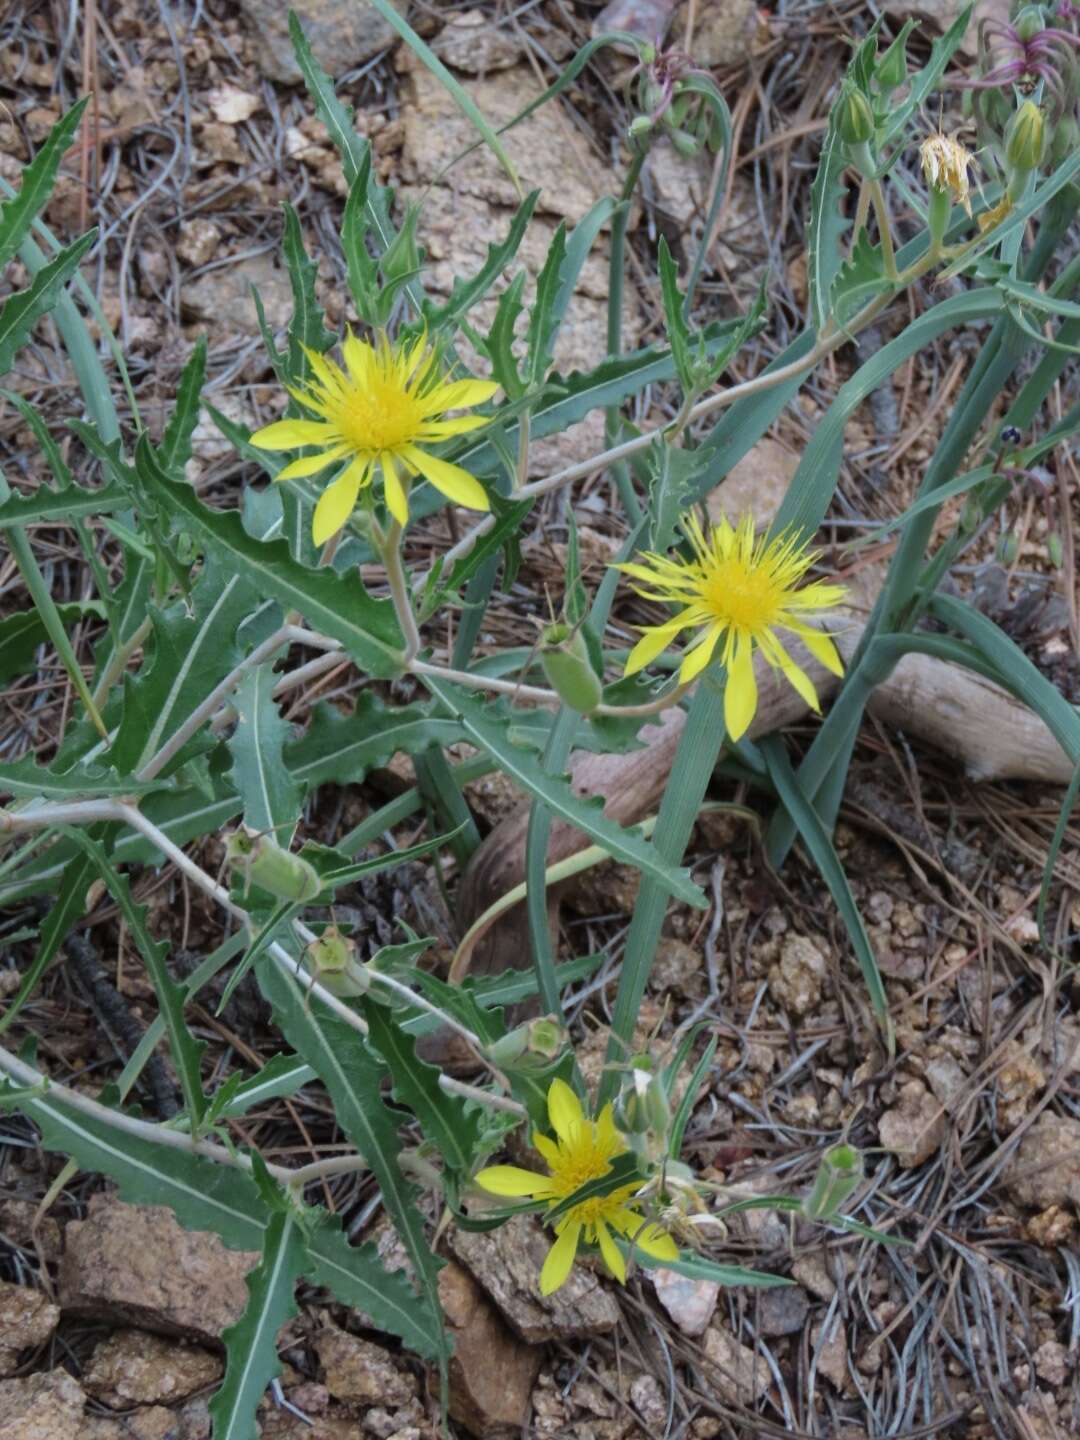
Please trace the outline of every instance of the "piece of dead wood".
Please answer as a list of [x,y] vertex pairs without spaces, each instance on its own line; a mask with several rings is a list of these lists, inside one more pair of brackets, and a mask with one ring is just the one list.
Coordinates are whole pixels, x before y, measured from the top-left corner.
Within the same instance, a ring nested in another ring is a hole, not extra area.
[[[930,657],[909,654],[873,694],[869,709],[880,720],[959,759],[974,780],[1020,779],[1066,785],[1074,767],[1042,720],[999,687],[973,674]],[[605,797],[604,815],[622,825],[633,825],[657,810],[666,785],[686,715],[677,708],[663,713],[659,723],[642,729],[643,749],[619,755],[575,753],[569,767],[575,793]],[[464,931],[499,897],[524,880],[528,801],[498,824],[476,851],[462,879],[457,915]],[[489,974],[529,966],[530,948],[524,907],[519,905],[501,917],[478,942],[471,956],[470,973]],[[803,701],[758,655],[759,706],[749,733],[755,739],[803,719],[808,711]],[[565,821],[552,823],[547,861],[550,865],[586,847],[589,839]],[[840,682],[807,657],[802,661],[824,701],[834,693]],[[854,653],[862,626],[853,624],[836,638],[846,660]],[[553,911],[558,907],[559,888],[554,886],[548,897]]]

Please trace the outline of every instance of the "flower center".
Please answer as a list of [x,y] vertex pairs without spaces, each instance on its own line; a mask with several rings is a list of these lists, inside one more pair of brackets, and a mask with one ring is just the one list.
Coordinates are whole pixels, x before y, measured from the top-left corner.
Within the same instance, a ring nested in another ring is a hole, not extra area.
[[761,566],[747,566],[742,560],[733,558],[722,562],[709,572],[702,587],[703,600],[716,617],[735,628],[756,631],[774,623],[778,617],[784,592],[769,570]]
[[423,420],[423,406],[415,397],[396,384],[379,378],[366,390],[351,389],[336,403],[333,419],[347,443],[357,451],[375,453],[393,450],[414,440]]

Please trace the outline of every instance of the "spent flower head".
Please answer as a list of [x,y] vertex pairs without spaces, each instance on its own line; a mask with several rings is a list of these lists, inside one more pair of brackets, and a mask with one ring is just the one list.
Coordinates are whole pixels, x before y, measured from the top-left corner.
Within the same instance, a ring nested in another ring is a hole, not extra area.
[[[514,1197],[527,1197],[549,1201],[549,1209],[566,1200],[587,1183],[610,1174],[613,1160],[629,1149],[614,1124],[612,1105],[606,1104],[595,1122],[586,1117],[576,1094],[563,1080],[553,1080],[546,1101],[554,1139],[535,1131],[531,1140],[548,1165],[548,1176],[516,1166],[502,1165],[485,1168],[475,1176],[477,1185],[492,1194]],[[556,1238],[546,1258],[540,1276],[541,1293],[547,1295],[558,1289],[568,1278],[581,1240],[597,1245],[609,1271],[622,1284],[626,1279],[626,1264],[611,1232],[625,1236],[649,1257],[668,1262],[678,1259],[678,1249],[670,1236],[635,1210],[629,1202],[639,1185],[635,1180],[608,1193],[583,1200],[562,1214],[555,1223]]]
[[799,616],[837,606],[846,593],[844,587],[818,582],[797,588],[817,556],[794,534],[756,539],[753,515],[745,514],[735,529],[725,517],[706,535],[695,516],[685,516],[681,523],[692,553],[690,558],[644,553],[641,562],[617,566],[639,583],[633,587],[644,598],[682,607],[672,620],[644,628],[625,665],[627,676],[643,669],[685,630],[700,632],[681,660],[680,681],[688,684],[710,663],[719,645],[719,660],[726,670],[725,721],[729,736],[736,740],[747,730],[757,707],[757,690],[752,653],[759,648],[770,665],[779,669],[810,707],[820,709],[814,683],[786,651],[776,632],[782,628],[797,635],[816,659],[833,674],[842,675],[843,666],[835,646],[827,635],[805,623]]
[[962,205],[970,216],[971,210],[968,170],[972,162],[972,155],[959,141],[942,133],[936,133],[923,140],[919,151],[924,180],[931,189],[948,193],[954,202]]
[[321,546],[347,523],[362,489],[372,484],[377,469],[381,472],[386,506],[401,526],[408,518],[408,484],[418,473],[455,503],[474,510],[489,510],[490,504],[483,486],[466,470],[431,453],[425,447],[484,426],[489,418],[480,416],[445,417],[448,411],[472,407],[492,398],[499,386],[492,382],[473,379],[449,380],[442,374],[437,354],[428,346],[426,335],[394,345],[382,334],[373,345],[348,332],[342,344],[343,368],[323,355],[304,349],[313,377],[301,387],[288,387],[293,398],[314,418],[287,418],[262,428],[252,436],[252,445],[272,452],[314,446],[317,452],[289,462],[275,477],[278,481],[314,475],[343,460],[346,465],[321,494],[313,518],[314,541]]

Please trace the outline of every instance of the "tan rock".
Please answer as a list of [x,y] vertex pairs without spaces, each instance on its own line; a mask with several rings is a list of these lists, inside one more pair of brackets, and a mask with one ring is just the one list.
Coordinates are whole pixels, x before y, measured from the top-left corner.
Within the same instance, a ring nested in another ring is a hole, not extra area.
[[505,69],[517,63],[522,57],[522,43],[518,33],[509,26],[492,23],[492,17],[480,10],[468,10],[448,17],[443,29],[430,45],[434,53],[450,67],[472,75],[480,75]]
[[1032,1242],[1045,1248],[1054,1249],[1070,1242],[1076,1223],[1075,1215],[1057,1205],[1052,1205],[1029,1220],[1024,1228]]
[[551,1296],[540,1296],[539,1275],[552,1239],[532,1216],[518,1216],[491,1232],[471,1232],[455,1229],[450,1236],[451,1250],[490,1296],[513,1329],[532,1346],[551,1339],[576,1339],[608,1333],[616,1328],[620,1314],[614,1300],[589,1270],[575,1264],[566,1283]]
[[211,221],[198,216],[188,221],[181,222],[179,238],[176,245],[176,252],[179,257],[194,268],[198,268],[208,263],[216,253],[221,241],[221,233],[218,227]]
[[704,1341],[704,1351],[708,1363],[703,1367],[705,1376],[715,1387],[721,1397],[735,1404],[750,1405],[764,1394],[771,1383],[771,1375],[766,1361],[723,1329],[712,1327],[707,1331]]
[[912,1168],[922,1163],[938,1148],[944,1138],[946,1129],[945,1118],[941,1105],[920,1081],[912,1080],[901,1087],[897,1105],[883,1114],[879,1122],[879,1137],[884,1148],[897,1156],[902,1168]]
[[292,290],[287,272],[276,264],[272,254],[265,253],[208,271],[184,285],[181,298],[182,307],[188,319],[255,335],[259,333],[258,319],[252,292],[253,286],[262,301],[268,326],[273,331],[281,330],[288,324],[292,314]]
[[359,1338],[330,1325],[319,1333],[314,1343],[323,1370],[326,1388],[335,1399],[370,1406],[378,1405],[393,1408],[407,1405],[417,1396],[419,1387],[415,1376],[395,1363],[390,1353],[381,1347]]
[[848,1255],[836,1250],[824,1252],[814,1251],[798,1257],[792,1264],[792,1274],[796,1281],[818,1299],[828,1303],[835,1295],[837,1287],[835,1275],[841,1272],[851,1274],[855,1264]]
[[246,1273],[258,1260],[258,1254],[228,1250],[214,1234],[184,1230],[166,1207],[130,1206],[108,1195],[92,1199],[87,1220],[69,1223],[65,1232],[65,1249],[59,1273],[59,1298],[63,1312],[146,1328],[196,1341],[217,1342],[223,1331],[240,1317],[247,1302]]
[[1006,1041],[996,1079],[998,1093],[997,1118],[1001,1129],[1007,1132],[1015,1129],[1030,1111],[1037,1097],[1047,1084],[1045,1071],[1033,1054],[1015,1039]]
[[[745,65],[749,59],[759,28],[757,0],[716,0],[699,6],[689,52],[695,65],[707,69]],[[684,4],[677,10],[672,30],[672,44],[685,49],[687,8]]]
[[538,1375],[543,1356],[542,1348],[524,1344],[508,1330],[498,1312],[465,1269],[451,1261],[440,1272],[438,1281],[440,1298],[454,1341],[450,1370],[450,1415],[480,1440],[519,1435],[528,1418],[531,1392]]
[[827,1331],[821,1323],[811,1328],[811,1348],[817,1359],[817,1369],[841,1394],[850,1388],[851,1381],[847,1358],[846,1325],[837,1317],[828,1323]]
[[769,992],[794,1017],[801,1018],[813,1012],[819,1004],[827,971],[826,957],[808,937],[797,935],[788,935],[783,938],[779,962],[771,968],[769,975]]
[[655,959],[649,975],[649,988],[660,994],[685,995],[696,979],[702,975],[703,957],[701,950],[676,937],[662,937],[658,944]]
[[1048,1207],[1070,1205],[1080,1208],[1080,1121],[1072,1117],[1043,1113],[1031,1126],[1006,1166],[1003,1176],[1008,1192],[1017,1203],[1042,1210]]
[[64,1370],[57,1369],[0,1382],[0,1440],[78,1440],[85,1397],[80,1384]]
[[35,1252],[35,1240],[45,1262],[53,1263],[59,1260],[61,1249],[61,1232],[58,1223],[49,1216],[42,1217],[35,1234],[34,1222],[38,1207],[38,1201],[14,1197],[0,1198],[0,1234],[12,1245]]
[[[516,209],[520,201],[511,179],[487,147],[481,144],[444,175],[447,166],[478,140],[475,129],[442,84],[429,70],[401,51],[398,62],[407,70],[401,86],[406,138],[403,153],[404,178],[423,184],[439,182],[460,193],[474,195],[495,205]],[[539,210],[576,224],[599,197],[612,191],[613,177],[557,108],[546,105],[500,138],[518,174],[525,192],[540,188]],[[530,67],[522,65],[467,83],[467,91],[496,131],[544,91]]]
[[61,1310],[40,1290],[0,1281],[0,1376],[16,1370],[20,1353],[45,1343],[53,1333],[59,1320]]
[[225,1370],[221,1358],[199,1348],[191,1347],[171,1337],[167,1338],[139,1330],[117,1330],[98,1346],[82,1376],[84,1388],[93,1397],[114,1409],[125,1409],[135,1404],[175,1403],[218,1381]]
[[657,1298],[676,1326],[686,1335],[695,1337],[704,1333],[715,1311],[720,1287],[716,1282],[702,1279],[695,1280],[665,1268],[657,1268],[646,1273],[654,1286]]
[[179,1428],[177,1411],[158,1405],[137,1409],[121,1417],[108,1416],[86,1413],[77,1440],[196,1440],[197,1432],[191,1431],[180,1419]]
[[734,465],[720,485],[709,494],[706,501],[710,519],[715,523],[724,515],[734,525],[748,511],[754,514],[756,528],[760,531],[771,524],[786,494],[799,463],[799,457],[771,438],[765,437]]
[[[260,71],[271,79],[290,84],[300,83],[302,75],[295,59],[287,22],[289,9],[295,11],[316,59],[334,79],[396,42],[397,36],[392,26],[370,5],[351,0],[294,0],[290,6],[282,6],[274,0],[241,0],[240,8],[253,39]],[[395,0],[398,9],[405,9],[400,0]]]

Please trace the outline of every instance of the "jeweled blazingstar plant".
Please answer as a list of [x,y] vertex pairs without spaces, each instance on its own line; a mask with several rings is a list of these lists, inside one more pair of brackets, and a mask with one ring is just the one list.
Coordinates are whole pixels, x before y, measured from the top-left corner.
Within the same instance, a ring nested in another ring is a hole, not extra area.
[[486,416],[447,416],[447,412],[472,407],[490,399],[499,388],[495,383],[476,379],[447,380],[425,335],[394,345],[382,334],[373,345],[348,333],[342,343],[343,368],[325,356],[305,348],[313,378],[301,387],[287,387],[295,400],[316,418],[287,418],[260,429],[250,438],[253,446],[270,451],[287,451],[313,445],[318,451],[291,461],[274,478],[280,481],[316,475],[338,461],[348,462],[323,492],[314,510],[313,537],[320,546],[345,526],[361,492],[380,470],[387,508],[402,527],[408,520],[408,480],[419,473],[453,502],[475,511],[491,508],[483,485],[465,469],[430,453],[426,447],[479,428],[488,423]]
[[[491,1194],[547,1200],[552,1207],[567,1199],[588,1182],[610,1173],[613,1159],[629,1150],[615,1125],[611,1103],[604,1106],[595,1122],[587,1118],[574,1091],[563,1080],[554,1080],[547,1094],[548,1113],[555,1139],[534,1131],[532,1142],[549,1166],[548,1177],[517,1166],[502,1165],[485,1168],[476,1175],[476,1183]],[[639,1249],[657,1260],[672,1261],[678,1259],[678,1249],[671,1237],[628,1204],[639,1184],[633,1181],[605,1195],[588,1198],[571,1207],[555,1224],[556,1237],[540,1273],[540,1289],[545,1296],[557,1290],[568,1278],[581,1240],[597,1245],[609,1270],[618,1281],[626,1283],[626,1262],[611,1233],[625,1235]]]
[[618,567],[638,582],[633,588],[645,599],[683,606],[672,620],[645,628],[626,661],[625,674],[636,674],[664,651],[685,629],[701,632],[682,658],[679,677],[684,685],[698,676],[720,647],[719,660],[726,670],[725,723],[730,738],[737,739],[746,732],[757,707],[757,692],[752,656],[757,647],[816,712],[820,708],[814,683],[786,651],[776,632],[781,629],[797,634],[811,654],[834,675],[844,673],[834,642],[799,616],[837,606],[846,593],[844,587],[818,582],[797,588],[817,556],[793,534],[756,539],[753,515],[746,514],[735,529],[725,517],[706,534],[695,516],[685,516],[681,523],[692,553],[691,558],[644,553],[641,563],[624,563]]

